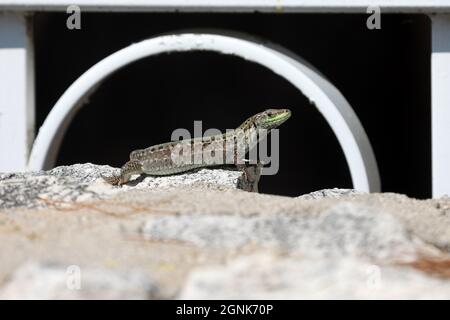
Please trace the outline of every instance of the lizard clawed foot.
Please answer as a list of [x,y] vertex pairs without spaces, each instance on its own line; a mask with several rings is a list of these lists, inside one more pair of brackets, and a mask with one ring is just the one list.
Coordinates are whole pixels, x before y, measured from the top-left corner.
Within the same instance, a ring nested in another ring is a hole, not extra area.
[[122,183],[122,180],[120,176],[113,175],[111,176],[106,176],[102,174],[101,173],[101,177],[108,183],[112,185],[119,185],[119,187]]

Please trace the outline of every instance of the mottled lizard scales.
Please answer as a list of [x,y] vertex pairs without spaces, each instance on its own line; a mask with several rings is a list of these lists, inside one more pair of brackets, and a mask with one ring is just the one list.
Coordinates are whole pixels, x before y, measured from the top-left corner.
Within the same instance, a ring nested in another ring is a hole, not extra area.
[[245,155],[272,129],[276,128],[288,119],[292,113],[287,109],[270,109],[257,114],[249,118],[237,128],[222,134],[211,136],[170,142],[149,147],[149,148],[132,151],[130,154],[130,160],[122,166],[119,176],[103,177],[106,181],[114,185],[120,185],[128,182],[131,176],[137,174],[145,174],[157,176],[170,175],[184,172],[199,168],[206,167],[218,166],[226,164],[233,164],[239,166],[245,163]]

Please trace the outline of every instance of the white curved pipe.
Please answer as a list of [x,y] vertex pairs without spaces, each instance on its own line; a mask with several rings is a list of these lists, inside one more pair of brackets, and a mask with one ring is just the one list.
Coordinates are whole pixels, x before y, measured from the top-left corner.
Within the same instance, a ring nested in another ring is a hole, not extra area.
[[123,67],[142,58],[162,53],[204,50],[234,55],[259,64],[281,76],[298,88],[305,96],[311,100],[322,114],[336,135],[344,153],[349,166],[354,188],[362,191],[375,192],[380,191],[380,183],[378,169],[371,145],[365,132],[359,120],[350,105],[339,91],[323,76],[311,66],[298,57],[272,45],[229,35],[202,33],[184,33],[160,36],[131,45],[114,53],[97,63],[76,80],[65,92],[57,102],[51,111],[40,129],[32,149],[28,169],[33,170],[47,169],[53,166],[63,137],[73,117],[81,107],[85,98],[105,79],[114,72]]

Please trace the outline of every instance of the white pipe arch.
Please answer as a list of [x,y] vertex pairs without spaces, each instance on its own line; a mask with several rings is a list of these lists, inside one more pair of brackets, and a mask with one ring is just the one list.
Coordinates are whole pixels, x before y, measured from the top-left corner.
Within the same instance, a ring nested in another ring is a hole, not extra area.
[[360,122],[352,108],[337,88],[315,69],[299,57],[282,48],[252,39],[249,37],[210,33],[180,33],[160,36],[142,41],[122,49],[105,58],[93,66],[82,75],[67,89],[54,106],[41,127],[33,145],[28,165],[28,170],[39,170],[51,168],[55,162],[56,156],[65,133],[71,121],[91,92],[95,90],[100,83],[114,72],[131,63],[143,58],[163,53],[205,50],[225,54],[234,55],[263,66],[287,80],[312,101],[331,127],[342,148],[349,167],[354,188],[362,191],[373,192],[380,192],[380,181],[378,169],[374,154],[368,138]]

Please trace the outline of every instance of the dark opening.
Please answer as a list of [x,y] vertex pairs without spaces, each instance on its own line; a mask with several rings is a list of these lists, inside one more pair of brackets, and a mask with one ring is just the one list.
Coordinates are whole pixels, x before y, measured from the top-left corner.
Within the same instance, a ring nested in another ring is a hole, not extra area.
[[[37,128],[41,125],[51,108],[69,85],[91,66],[108,55],[135,42],[163,33],[185,29],[218,29],[242,32],[267,39],[296,53],[320,70],[343,94],[357,113],[372,143],[380,170],[383,191],[404,193],[412,197],[425,198],[431,196],[430,124],[430,21],[425,15],[382,15],[382,30],[370,30],[366,28],[367,15],[253,14],[215,14],[169,13],[147,14],[81,13],[82,30],[67,30],[65,13],[42,13],[35,16],[37,97]],[[233,57],[206,52],[162,55],[141,60],[115,73],[92,95],[89,103],[77,114],[64,139],[56,165],[88,162],[120,166],[128,159],[129,151],[168,141],[174,128],[186,128],[193,131],[193,120],[203,120],[203,129],[213,128],[224,129],[237,127],[246,117],[270,107],[289,107],[293,112],[292,118],[280,128],[280,171],[276,176],[263,176],[260,186],[261,192],[294,196],[320,189],[334,187],[351,188],[351,178],[342,150],[327,123],[305,97],[286,81],[262,67]]]

